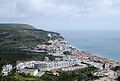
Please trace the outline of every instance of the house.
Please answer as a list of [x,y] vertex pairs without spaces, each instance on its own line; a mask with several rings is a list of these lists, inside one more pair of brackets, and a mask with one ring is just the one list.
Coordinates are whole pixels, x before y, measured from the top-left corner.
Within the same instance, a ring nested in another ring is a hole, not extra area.
[[38,74],[38,69],[24,69],[20,72],[23,73],[28,76],[37,76]]
[[93,73],[92,72],[93,76],[104,77],[108,77],[112,79],[118,78],[117,77],[117,73],[116,72],[112,70],[105,69],[103,70],[99,70]]
[[46,70],[45,74],[52,75],[59,76],[59,74],[55,69],[51,69],[53,70],[47,71]]
[[52,72],[52,74],[56,76],[59,76],[59,73],[54,69],[50,71]]
[[2,74],[5,76],[7,76],[10,71],[11,73],[11,71],[13,68],[11,64],[7,64],[9,65],[5,65],[1,68],[4,68],[2,70]]
[[93,80],[96,81],[114,81],[110,78],[108,77],[104,77],[97,80]]

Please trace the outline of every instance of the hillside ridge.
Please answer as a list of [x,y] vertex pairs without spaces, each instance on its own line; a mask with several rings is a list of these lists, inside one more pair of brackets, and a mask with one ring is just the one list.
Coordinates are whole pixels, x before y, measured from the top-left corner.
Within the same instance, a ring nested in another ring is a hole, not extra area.
[[5,29],[9,30],[14,29],[37,29],[31,25],[27,24],[19,24],[15,23],[17,24],[13,23],[5,23],[7,24],[3,23],[1,24],[0,25],[0,31],[2,29],[6,30]]

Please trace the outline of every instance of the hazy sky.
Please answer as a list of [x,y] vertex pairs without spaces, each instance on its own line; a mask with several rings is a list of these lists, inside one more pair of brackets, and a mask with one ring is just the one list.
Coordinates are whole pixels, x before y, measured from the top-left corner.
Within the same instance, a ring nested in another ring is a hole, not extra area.
[[120,30],[120,0],[0,0],[0,23],[14,23],[12,22],[21,23],[27,23],[33,25],[38,28],[49,30]]

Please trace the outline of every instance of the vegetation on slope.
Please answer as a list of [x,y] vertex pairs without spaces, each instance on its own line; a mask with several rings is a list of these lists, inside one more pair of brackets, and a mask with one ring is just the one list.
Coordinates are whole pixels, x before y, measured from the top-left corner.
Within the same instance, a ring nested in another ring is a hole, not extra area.
[[58,38],[61,37],[59,33],[51,32],[38,29],[36,29],[30,25],[24,24],[0,24],[0,47],[8,47],[6,48],[11,47],[9,48],[18,47],[24,47],[22,46],[27,47],[32,47],[38,45],[36,44],[41,44],[46,42],[51,38],[47,35],[50,33],[53,34],[52,38],[50,39],[54,39],[53,40]]
[[[0,24],[0,55],[1,61],[3,61],[5,63],[10,63],[15,65],[16,61],[34,60],[43,60],[45,56],[51,57],[49,58],[52,60],[55,58],[51,56],[46,53],[35,53],[21,50],[21,49],[28,48],[32,48],[39,44],[41,44],[45,43],[49,40],[51,39],[54,40],[60,38],[62,38],[59,33],[52,32],[39,29],[37,29],[30,25],[24,24]],[[49,37],[48,34],[51,34],[52,36],[53,37]]]

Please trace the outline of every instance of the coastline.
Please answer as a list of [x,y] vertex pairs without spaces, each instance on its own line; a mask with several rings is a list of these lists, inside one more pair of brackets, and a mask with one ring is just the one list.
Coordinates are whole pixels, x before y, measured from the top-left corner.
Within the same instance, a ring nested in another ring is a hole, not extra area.
[[[110,60],[117,62],[119,62],[120,65],[120,60],[116,60],[102,55],[95,53],[91,52],[93,51],[86,50],[73,46],[72,47],[79,49],[81,51],[85,51],[87,54],[98,57]],[[71,43],[70,43],[71,45],[73,44]]]
[[[84,51],[88,51],[93,54],[98,56],[110,59],[117,61],[119,61],[120,63],[120,55],[119,55],[120,53],[118,48],[120,47],[119,42],[120,37],[116,35],[119,33],[117,31],[114,35],[114,32],[112,36],[108,34],[113,32],[115,31],[107,31],[102,33],[107,33],[103,36],[103,34],[102,35],[100,30],[98,33],[94,32],[93,31],[91,35],[91,31],[86,31],[82,32],[78,31],[80,32],[68,31],[59,31],[62,35],[63,36],[64,36],[66,40],[70,42],[74,47],[79,48],[79,49]],[[73,33],[72,37],[71,35],[70,37],[70,33]]]
[[[92,57],[96,57],[101,59],[101,63],[104,63],[102,64],[106,63],[114,64],[114,63],[119,65],[120,63],[120,61],[110,58],[100,55],[96,53],[94,53],[88,50],[85,50],[81,49],[73,44],[67,40],[66,39],[65,37],[64,41],[65,41],[71,45],[71,47],[79,50],[79,52],[83,51],[84,52],[89,56]],[[102,61],[102,60],[107,60],[103,62]],[[95,60],[91,60],[94,61],[95,61]],[[100,62],[99,60],[98,62]],[[64,37],[64,36],[63,35],[63,37]],[[76,55],[77,55],[77,54],[76,53]],[[96,62],[97,62],[98,61],[96,61]],[[112,63],[110,63],[110,62],[111,62]]]

